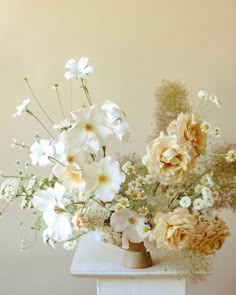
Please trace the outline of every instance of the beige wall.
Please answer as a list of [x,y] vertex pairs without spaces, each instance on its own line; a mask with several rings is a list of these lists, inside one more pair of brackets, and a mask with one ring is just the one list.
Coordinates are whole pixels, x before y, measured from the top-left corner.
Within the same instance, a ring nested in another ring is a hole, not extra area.
[[[154,104],[153,94],[154,88],[163,78],[183,81],[189,88],[193,95],[199,89],[204,88],[218,95],[224,104],[223,109],[210,115],[211,122],[221,127],[227,140],[236,141],[235,122],[236,33],[236,0],[117,0],[49,0],[45,1],[25,0],[0,0],[0,96],[1,108],[0,125],[1,143],[0,164],[1,170],[7,173],[14,173],[15,163],[19,156],[11,150],[8,143],[14,137],[31,145],[33,135],[41,129],[29,118],[23,117],[13,120],[12,115],[16,105],[29,94],[20,78],[25,74],[31,74],[31,82],[41,101],[55,120],[60,120],[60,114],[56,99],[51,87],[52,83],[57,82],[61,85],[65,109],[70,110],[69,95],[70,83],[63,79],[65,61],[72,57],[89,56],[92,64],[96,66],[97,74],[88,81],[95,100],[111,99],[117,102],[125,109],[133,130],[133,143],[126,149],[143,154],[145,146],[145,141],[151,130],[152,111]],[[35,247],[24,253],[19,252],[18,247],[20,235],[29,232],[20,227],[19,223],[23,218],[19,213],[16,206],[12,206],[5,217],[0,220],[0,294],[58,294],[76,294],[89,295],[95,294],[95,282],[91,280],[77,280],[70,277],[68,270],[73,256],[61,250],[55,251],[42,245],[41,236]],[[230,225],[232,234],[225,247],[217,256],[215,264],[215,272],[205,283],[195,287],[191,294],[218,294],[233,295],[236,291],[236,263],[235,254],[236,238],[235,215],[223,213]],[[84,102],[77,85],[73,82],[74,108]],[[23,217],[27,225],[28,218]]]

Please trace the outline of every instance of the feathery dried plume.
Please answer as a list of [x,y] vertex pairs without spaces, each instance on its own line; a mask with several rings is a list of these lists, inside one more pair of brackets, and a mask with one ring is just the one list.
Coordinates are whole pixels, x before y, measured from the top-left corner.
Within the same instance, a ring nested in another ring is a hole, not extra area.
[[188,92],[186,88],[179,82],[175,82],[166,80],[163,80],[161,85],[157,89],[155,93],[156,101],[156,107],[154,111],[154,130],[152,136],[152,138],[159,136],[160,131],[165,130],[171,121],[173,121],[181,112],[185,113],[191,111],[191,108],[189,104],[188,97]]
[[[235,199],[236,193],[236,161],[231,163],[227,162],[226,157],[217,157],[212,164],[211,170],[213,173],[213,177],[214,181],[218,184],[220,188],[219,195],[214,205],[216,209],[224,208],[231,209],[234,213],[236,210],[236,197]],[[236,150],[236,144],[229,144],[231,145],[226,145],[216,150],[224,154],[228,151],[233,149]]]

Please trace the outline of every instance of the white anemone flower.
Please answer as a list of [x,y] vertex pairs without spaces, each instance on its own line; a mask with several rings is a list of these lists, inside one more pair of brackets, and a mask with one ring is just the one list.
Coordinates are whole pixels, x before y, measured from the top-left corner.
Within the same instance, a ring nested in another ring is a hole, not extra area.
[[123,233],[122,234],[122,247],[126,249],[129,247],[129,241],[135,243],[139,243],[143,241],[144,240],[144,236],[140,230],[141,227],[142,229],[145,225],[145,217],[140,216],[139,214],[126,208],[118,211],[114,212],[111,216],[110,224],[114,231]]
[[127,121],[125,115],[116,104],[112,102],[107,100],[106,102],[101,105],[101,107],[105,112],[108,118],[108,121],[110,125],[113,130],[115,135],[118,139],[124,143],[128,142],[130,135],[130,129]]
[[90,193],[94,193],[96,198],[101,200],[105,202],[108,202],[114,199],[120,188],[121,183],[125,182],[125,174],[121,172],[119,162],[114,160],[109,156],[104,158],[98,163],[94,162],[90,165],[85,165],[84,168],[83,175],[86,185],[86,191],[89,191]]
[[16,116],[21,116],[21,114],[27,110],[27,107],[30,102],[30,99],[28,98],[24,100],[23,100],[22,104],[16,107],[17,111],[13,114],[14,119]]
[[74,59],[70,59],[66,64],[65,67],[67,70],[66,74],[65,72],[65,77],[66,79],[70,79],[74,77],[78,79],[79,78],[86,78],[87,75],[95,73],[95,69],[93,66],[89,66],[88,63],[88,57],[81,57],[78,62]]
[[62,181],[65,188],[69,190],[72,189],[76,189],[79,191],[84,191],[85,187],[85,183],[82,177],[82,170],[80,166],[75,164],[71,164],[66,166],[64,166],[60,164],[56,164],[53,169],[53,173],[56,177]]
[[194,210],[200,210],[204,208],[205,207],[205,203],[204,203],[203,199],[199,198],[196,198],[193,203],[193,206]]
[[47,190],[43,190],[37,191],[34,195],[33,200],[33,204],[34,208],[42,212],[43,212],[43,218],[48,228],[44,231],[43,235],[48,237],[50,239],[57,241],[65,241],[69,238],[73,231],[72,226],[70,220],[70,213],[64,212],[65,204],[64,198],[65,188],[62,184],[56,183],[54,188],[48,188]]
[[73,114],[76,119],[76,126],[67,131],[65,135],[65,139],[70,147],[79,147],[86,150],[90,153],[95,154],[104,146],[106,146],[109,141],[114,134],[112,128],[108,124],[106,115],[104,111],[97,105],[93,105],[92,107],[79,109],[77,112],[73,112]]
[[31,147],[30,150],[31,151],[30,156],[32,164],[33,165],[37,165],[37,164],[41,167],[45,167],[51,165],[52,163],[50,159],[51,156],[53,158],[55,150],[52,141],[45,139],[40,139],[36,141],[35,142]]

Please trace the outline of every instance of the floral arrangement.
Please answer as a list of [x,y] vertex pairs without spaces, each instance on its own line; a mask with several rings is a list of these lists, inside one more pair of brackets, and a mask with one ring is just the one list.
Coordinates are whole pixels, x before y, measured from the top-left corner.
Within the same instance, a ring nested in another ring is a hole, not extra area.
[[[58,98],[64,120],[55,125],[37,98],[30,85],[28,76],[24,78],[33,98],[52,124],[52,130],[47,129],[42,121],[30,110],[30,99],[28,98],[18,107],[14,117],[27,114],[35,118],[47,134],[47,138],[37,135],[32,143],[28,146],[13,139],[12,147],[18,146],[28,153],[30,160],[26,171],[14,176],[0,175],[6,178],[1,187],[0,195],[7,203],[1,214],[10,203],[17,199],[21,199],[21,210],[33,210],[34,222],[32,228],[36,233],[42,229],[42,220],[46,227],[43,232],[44,241],[54,247],[61,241],[67,250],[74,249],[80,236],[95,230],[103,241],[119,246],[125,249],[129,248],[129,243],[143,243],[148,251],[158,250],[165,251],[170,258],[173,253],[199,259],[198,263],[218,251],[223,245],[229,233],[228,225],[216,214],[218,209],[225,208],[235,210],[236,206],[235,196],[236,190],[236,146],[217,143],[222,131],[217,127],[212,127],[204,118],[207,111],[213,107],[220,107],[221,103],[216,96],[208,94],[205,90],[197,93],[198,106],[194,108],[188,97],[188,93],[184,86],[176,82],[164,81],[156,93],[155,128],[152,136],[147,143],[146,154],[140,157],[135,154],[122,156],[107,155],[107,147],[113,138],[127,144],[130,137],[130,130],[125,113],[114,102],[106,101],[101,104],[93,104],[87,85],[87,77],[95,72],[95,68],[88,64],[88,58],[82,57],[78,62],[72,58],[66,64],[65,79],[77,79],[89,103],[72,112],[67,120],[62,106],[57,83],[53,86]],[[22,239],[21,248],[25,249],[31,245],[30,241]],[[42,177],[39,173],[40,169],[46,169],[48,177]],[[30,173],[29,168],[37,166],[37,173]]]

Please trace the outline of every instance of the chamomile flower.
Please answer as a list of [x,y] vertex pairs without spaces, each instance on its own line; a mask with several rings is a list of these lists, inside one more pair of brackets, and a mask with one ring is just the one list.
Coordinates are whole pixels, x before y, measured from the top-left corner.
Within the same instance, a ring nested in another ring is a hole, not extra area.
[[150,235],[151,231],[151,226],[148,224],[144,224],[142,225],[137,229],[139,230],[142,237],[145,238],[146,238]]
[[138,189],[140,185],[139,184],[136,180],[133,180],[128,183],[128,187],[132,189]]
[[198,98],[203,100],[204,101],[208,101],[209,94],[207,94],[209,93],[204,90],[200,90],[197,94],[197,96]]
[[203,199],[200,198],[196,198],[193,203],[193,209],[196,210],[200,210],[204,208],[205,206],[204,207],[204,203]]
[[221,136],[221,131],[218,127],[214,127],[211,131],[210,133],[213,137],[217,137],[216,138]]
[[147,195],[143,189],[142,191],[138,192],[138,198],[139,200],[143,200],[147,198]]
[[136,170],[135,172],[135,168],[130,161],[127,161],[122,167],[122,169],[125,173],[129,175],[131,174],[135,174]]
[[71,240],[73,241],[68,241],[63,243],[63,248],[68,251],[71,251],[75,249],[77,245],[77,241],[75,240]]
[[146,216],[148,213],[148,208],[144,206],[143,206],[138,209],[138,213],[142,216]]
[[129,188],[126,192],[126,194],[130,196],[131,198],[135,200],[136,199],[138,199],[138,195],[139,191],[135,190],[137,189]]
[[13,138],[11,142],[11,147],[14,148],[17,142],[15,138]]
[[171,199],[175,197],[176,193],[173,189],[168,189],[166,193],[167,198],[170,198]]
[[208,123],[204,121],[204,122],[201,123],[200,127],[201,131],[205,133],[209,133],[210,129],[210,127],[209,123]]
[[120,198],[116,206],[118,209],[124,208],[128,208],[129,207],[129,203],[130,203],[128,199],[129,198],[123,197],[121,198]]
[[236,151],[232,149],[233,150],[230,150],[227,152],[225,157],[227,161],[231,163],[235,161],[236,159]]
[[136,182],[136,184],[137,182],[139,186],[140,184],[140,186],[144,184],[145,182],[144,177],[140,175],[138,175],[135,180]]

